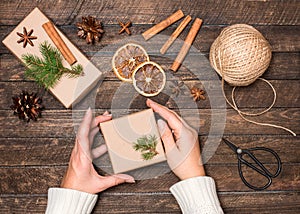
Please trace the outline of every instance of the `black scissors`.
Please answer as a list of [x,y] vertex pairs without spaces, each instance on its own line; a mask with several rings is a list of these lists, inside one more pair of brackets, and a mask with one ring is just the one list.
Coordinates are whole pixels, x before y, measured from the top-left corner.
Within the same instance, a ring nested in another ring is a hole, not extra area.
[[[238,171],[241,178],[244,184],[248,187],[254,190],[263,190],[268,188],[272,183],[272,178],[276,177],[280,174],[282,167],[280,158],[277,153],[273,150],[268,148],[262,147],[258,147],[247,149],[242,149],[236,146],[231,142],[228,140],[224,138],[222,138],[225,143],[237,154],[238,162]],[[264,186],[260,187],[254,186],[249,183],[248,183],[243,174],[242,168],[242,164],[244,164],[257,172],[268,179],[268,181]],[[251,151],[257,151],[259,150],[270,153],[276,158],[277,162],[277,171],[273,174],[267,169],[265,167],[254,155]],[[249,162],[243,158],[243,154],[248,156],[253,160],[255,164]]]

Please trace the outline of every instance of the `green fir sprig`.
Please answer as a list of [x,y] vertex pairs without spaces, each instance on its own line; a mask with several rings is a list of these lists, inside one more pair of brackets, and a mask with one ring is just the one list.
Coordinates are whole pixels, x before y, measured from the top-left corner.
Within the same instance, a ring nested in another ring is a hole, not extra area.
[[48,89],[53,87],[64,74],[71,78],[77,77],[83,74],[83,70],[82,65],[71,66],[71,69],[64,67],[62,63],[62,57],[58,49],[53,47],[45,41],[39,45],[39,49],[42,55],[42,59],[32,54],[27,54],[22,56],[22,58],[25,62],[27,68],[25,72],[25,76],[36,81],[38,85],[42,86]]
[[137,141],[133,143],[133,147],[135,150],[136,151],[140,151],[143,159],[145,160],[149,160],[153,158],[159,153],[156,151],[157,141],[157,137],[154,135],[150,135],[148,136],[143,136],[137,139]]

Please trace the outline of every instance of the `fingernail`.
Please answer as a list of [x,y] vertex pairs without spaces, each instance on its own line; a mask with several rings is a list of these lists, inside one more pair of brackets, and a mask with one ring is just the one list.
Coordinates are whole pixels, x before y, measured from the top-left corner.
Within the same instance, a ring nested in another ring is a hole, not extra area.
[[151,99],[147,98],[147,101],[151,103],[153,103],[153,101]]
[[166,124],[162,119],[158,119],[157,123],[160,134],[163,135],[163,133],[164,133],[166,128]]
[[108,115],[110,113],[106,110],[103,114],[104,115]]
[[126,182],[129,183],[135,183],[135,182],[134,178],[129,178],[131,179],[126,179]]
[[111,114],[107,111],[105,111],[102,115],[107,117],[111,117],[113,115]]
[[87,115],[91,110],[91,108],[89,107],[86,112]]
[[125,182],[130,183],[135,183],[135,181],[133,177],[129,175],[125,174],[119,174],[114,176],[118,176],[120,178],[125,180]]

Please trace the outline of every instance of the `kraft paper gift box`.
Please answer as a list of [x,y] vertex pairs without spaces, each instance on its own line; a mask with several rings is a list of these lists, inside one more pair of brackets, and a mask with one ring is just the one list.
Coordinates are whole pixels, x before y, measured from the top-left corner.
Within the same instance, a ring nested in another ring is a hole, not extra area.
[[[156,122],[152,109],[148,109],[143,111],[102,123],[100,123],[101,130],[104,136],[105,141],[107,145],[109,155],[114,173],[120,173],[125,172],[158,163],[166,160],[165,157],[163,148]],[[157,137],[157,141],[156,150],[159,153],[150,160],[143,160],[141,151],[136,151],[133,147],[134,143],[138,139],[143,136],[148,136],[150,135],[154,135]]]
[[[55,27],[62,39],[78,61],[73,65],[81,64],[83,68],[84,75],[74,78],[70,78],[65,76],[64,75],[54,87],[49,89],[54,96],[67,108],[69,108],[74,104],[80,101],[99,81],[102,77],[102,72],[97,69],[74,45],[70,42],[68,38]],[[37,7],[2,41],[4,45],[9,49],[22,61],[22,54],[32,54],[41,57],[41,54],[39,50],[39,44],[46,41],[54,47],[56,47],[41,25],[45,23],[50,21]],[[34,46],[28,44],[24,49],[22,43],[18,44],[17,42],[20,38],[17,34],[17,32],[23,33],[23,27],[25,27],[29,33],[32,28],[34,31],[32,35],[37,37],[37,39],[33,40]],[[63,57],[63,66],[70,68],[70,66]]]

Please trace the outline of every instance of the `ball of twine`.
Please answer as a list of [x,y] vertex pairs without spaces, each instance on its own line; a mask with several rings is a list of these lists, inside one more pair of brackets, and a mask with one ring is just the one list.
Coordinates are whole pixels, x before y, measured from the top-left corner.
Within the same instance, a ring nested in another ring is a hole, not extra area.
[[[251,123],[264,126],[268,126],[285,130],[296,136],[296,134],[291,130],[285,127],[273,124],[258,122],[247,118],[246,116],[259,116],[269,111],[275,103],[277,95],[275,89],[270,82],[262,78],[259,78],[269,66],[272,54],[270,45],[260,32],[251,26],[244,24],[235,24],[224,29],[211,46],[209,59],[212,66],[222,78],[222,88],[224,97],[226,101],[232,108],[236,110],[243,119]],[[235,99],[235,90],[237,86],[247,86],[256,81],[258,79],[259,79],[267,83],[273,91],[274,96],[272,104],[266,109],[260,112],[252,113],[244,112],[239,109]],[[233,86],[231,97],[232,102],[229,101],[226,96],[224,90],[224,81]]]
[[260,32],[251,26],[244,24],[235,24],[224,29],[211,46],[210,53],[210,62],[212,66],[226,82],[233,86],[246,86],[254,82],[258,77],[262,75],[269,66],[272,54],[270,45]]

